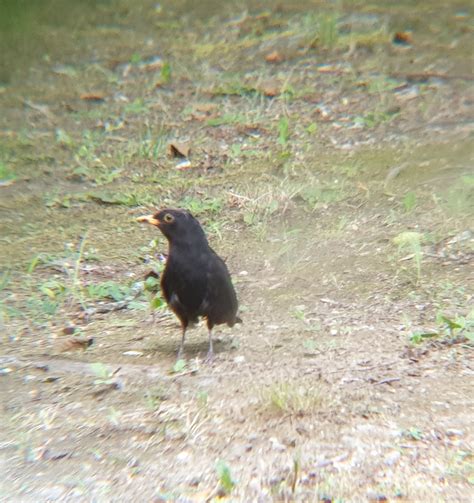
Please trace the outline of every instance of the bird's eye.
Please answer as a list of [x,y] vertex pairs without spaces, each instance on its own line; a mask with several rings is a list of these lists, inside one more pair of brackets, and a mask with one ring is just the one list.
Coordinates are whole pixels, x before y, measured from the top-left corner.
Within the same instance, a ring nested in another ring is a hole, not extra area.
[[164,215],[164,221],[167,223],[172,223],[174,221],[174,217],[170,214],[168,213]]

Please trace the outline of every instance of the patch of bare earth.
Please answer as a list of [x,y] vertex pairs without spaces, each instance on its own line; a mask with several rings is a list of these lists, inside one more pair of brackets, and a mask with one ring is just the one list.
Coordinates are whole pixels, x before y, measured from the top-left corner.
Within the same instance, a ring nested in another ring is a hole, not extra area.
[[[119,1],[120,9],[101,12],[112,25],[85,25],[77,43],[52,52],[54,63],[34,66],[34,75],[0,93],[2,122],[0,161],[17,173],[13,183],[0,187],[2,198],[0,349],[0,501],[314,501],[472,501],[473,491],[473,348],[472,119],[470,78],[461,71],[467,59],[463,48],[472,38],[462,10],[442,6],[449,22],[446,27],[426,5],[419,14],[380,4],[336,13],[337,24],[321,19],[307,3],[205,21],[184,15],[181,6],[166,7],[163,13],[146,1],[135,11]],[[206,365],[207,337],[204,325],[190,330],[185,347],[187,365],[173,369],[180,333],[176,319],[164,308],[152,310],[142,279],[166,249],[165,241],[133,220],[145,211],[161,204],[187,207],[196,213],[209,235],[212,246],[226,259],[238,292],[243,322],[232,329],[217,327],[216,361]],[[178,140],[190,143],[189,165],[166,152],[167,145]],[[395,32],[408,24],[417,27],[407,48],[392,43]],[[162,36],[159,56],[171,63],[171,78],[156,57],[157,29]],[[324,47],[324,26],[339,33],[334,46]],[[78,50],[93,43],[95,56]],[[352,22],[353,41],[345,37]],[[429,44],[436,33],[440,47]]]

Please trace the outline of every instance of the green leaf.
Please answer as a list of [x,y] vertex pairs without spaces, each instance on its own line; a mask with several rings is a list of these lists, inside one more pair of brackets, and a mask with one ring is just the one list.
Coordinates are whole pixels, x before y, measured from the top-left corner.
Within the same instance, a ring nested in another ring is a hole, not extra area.
[[219,460],[216,465],[216,469],[221,487],[226,494],[230,494],[234,487],[235,483],[232,478],[230,470],[227,464],[223,460]]
[[468,332],[464,333],[464,335],[470,342],[474,343],[474,332]]
[[422,332],[414,332],[410,337],[409,339],[412,344],[418,344],[422,342],[423,340],[436,337],[440,334],[436,332],[430,332],[426,333]]
[[171,66],[169,62],[165,62],[162,67],[160,73],[161,82],[165,84],[169,82],[171,79]]
[[184,370],[186,366],[186,360],[182,359],[178,359],[180,360],[177,360],[172,369],[172,370],[174,373],[178,373]]
[[41,255],[36,255],[31,261],[29,265],[27,270],[28,274],[29,274],[33,273],[37,266],[42,260],[42,259]]
[[450,319],[443,315],[441,315],[440,318],[440,320],[446,324],[450,331],[454,331],[452,330],[463,328],[460,324]]
[[13,182],[16,178],[16,176],[12,169],[11,169],[4,164],[0,162],[0,183],[4,183],[3,184],[8,186],[9,182]]
[[164,303],[161,297],[157,296],[156,296],[151,300],[150,305],[152,309],[158,309],[162,307],[163,307]]
[[129,287],[115,283],[111,281],[107,281],[99,284],[93,284],[88,286],[87,289],[88,295],[93,298],[104,299],[110,298],[117,302],[124,300],[130,293]]
[[11,271],[10,270],[6,270],[2,275],[0,279],[0,291],[1,291],[7,287],[10,281],[11,273]]
[[49,298],[54,299],[56,296],[55,292],[49,288],[45,286],[41,286],[40,289],[40,291],[49,297]]
[[316,123],[311,123],[306,129],[306,131],[310,134],[312,134],[316,132],[318,128],[318,127]]
[[157,286],[161,285],[160,284],[160,279],[152,276],[149,276],[146,280],[144,286],[145,290],[150,291],[156,291]]
[[107,379],[110,377],[110,373],[106,366],[102,363],[98,362],[95,362],[90,364],[91,369],[94,374],[101,379]]
[[289,137],[289,123],[287,117],[283,116],[284,117],[281,117],[279,122],[278,127],[279,134],[278,141],[281,145],[285,145],[288,141]]
[[416,194],[411,191],[407,193],[403,199],[403,204],[406,211],[409,212],[416,206]]

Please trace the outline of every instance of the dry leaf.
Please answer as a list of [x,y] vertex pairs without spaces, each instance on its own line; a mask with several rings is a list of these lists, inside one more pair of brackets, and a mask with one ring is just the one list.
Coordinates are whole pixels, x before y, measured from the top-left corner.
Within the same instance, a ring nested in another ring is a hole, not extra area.
[[278,86],[273,84],[263,84],[260,89],[260,90],[265,96],[270,97],[274,97],[279,95],[280,94],[280,90]]
[[73,325],[68,325],[64,327],[62,331],[63,335],[72,335],[75,333],[76,329],[77,328]]
[[187,158],[190,152],[190,148],[189,144],[185,143],[173,142],[168,144],[168,152],[169,156],[174,157],[176,157]]
[[105,101],[105,95],[102,93],[84,93],[80,95],[80,99],[86,101],[94,103],[100,103]]
[[400,45],[407,46],[411,45],[413,42],[412,32],[408,31],[405,31],[401,32],[396,32],[394,35],[393,40],[392,40],[394,44]]
[[87,338],[89,339],[74,337],[66,340],[60,341],[57,345],[57,350],[62,353],[63,352],[83,350],[84,351],[93,344],[94,340],[93,338]]
[[194,110],[201,112],[208,113],[210,113],[214,111],[217,107],[217,105],[213,103],[198,103],[194,105]]
[[277,50],[274,51],[270,53],[265,56],[265,61],[269,63],[278,63],[282,62],[284,58],[283,57]]
[[151,72],[159,71],[164,65],[163,61],[159,56],[148,59],[140,64],[140,69],[144,71]]

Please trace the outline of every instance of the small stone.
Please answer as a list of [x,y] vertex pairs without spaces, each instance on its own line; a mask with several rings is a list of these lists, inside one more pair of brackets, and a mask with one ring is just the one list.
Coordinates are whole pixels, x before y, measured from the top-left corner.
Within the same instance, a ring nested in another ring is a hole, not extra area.
[[188,461],[191,457],[190,453],[186,451],[182,451],[176,456],[176,460],[179,462],[184,463]]
[[239,363],[244,363],[246,361],[245,356],[241,355],[238,356],[234,358],[234,363],[241,364]]
[[282,452],[286,450],[286,449],[285,445],[284,445],[278,441],[275,437],[272,437],[269,439],[273,449],[279,452]]
[[181,170],[187,169],[191,167],[192,165],[190,161],[189,160],[185,160],[180,162],[175,166],[176,169]]
[[399,460],[401,456],[400,452],[398,451],[392,451],[386,455],[384,459],[384,463],[388,466],[392,466],[396,464]]
[[446,435],[450,437],[455,436],[461,437],[464,436],[464,432],[463,431],[458,429],[451,428],[446,430]]
[[130,350],[131,351],[126,351],[122,353],[123,355],[128,356],[142,356],[143,354],[144,353],[140,351]]
[[385,495],[372,490],[368,490],[366,494],[368,500],[371,501],[378,501],[382,502],[384,501],[388,501],[387,497]]

